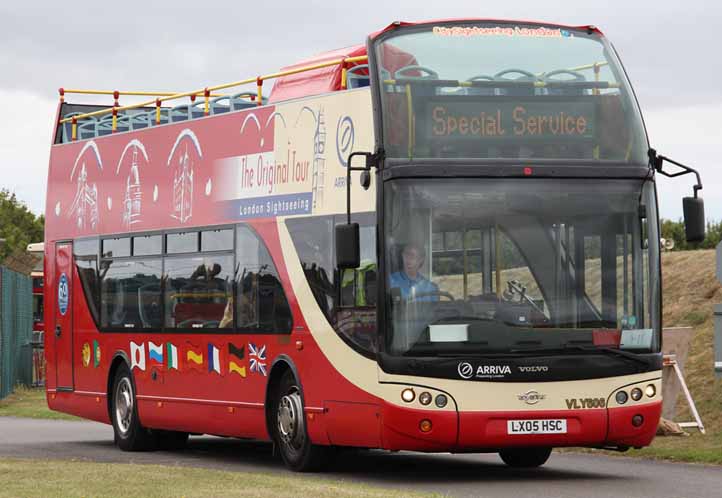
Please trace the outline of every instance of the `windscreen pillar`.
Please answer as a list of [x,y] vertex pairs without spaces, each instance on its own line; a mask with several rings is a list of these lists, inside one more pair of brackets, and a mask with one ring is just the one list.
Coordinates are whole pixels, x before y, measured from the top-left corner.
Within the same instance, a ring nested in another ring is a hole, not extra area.
[[[714,314],[715,354],[714,367],[717,378],[722,378],[722,304],[716,304],[714,310]],[[716,258],[717,262],[716,269],[716,275],[718,280],[722,283],[722,242],[717,245],[716,252]]]

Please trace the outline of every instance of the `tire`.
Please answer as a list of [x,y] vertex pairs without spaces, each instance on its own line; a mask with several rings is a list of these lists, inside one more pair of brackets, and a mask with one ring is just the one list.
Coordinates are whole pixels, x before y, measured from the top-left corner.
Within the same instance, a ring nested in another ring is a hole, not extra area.
[[128,366],[124,363],[118,367],[113,384],[111,408],[111,418],[114,431],[115,442],[120,449],[126,451],[146,451],[155,449],[156,439],[152,433],[141,425],[138,416],[134,382]]
[[325,465],[331,452],[329,447],[314,445],[310,441],[306,428],[306,420],[303,405],[301,388],[290,370],[284,373],[274,397],[271,421],[273,442],[278,450],[284,463],[289,469],[299,472],[311,472],[321,470]]
[[162,430],[164,431],[153,431],[153,433],[156,437],[158,447],[163,450],[183,450],[187,445],[189,434],[185,432],[171,431]]
[[545,464],[551,455],[552,448],[543,448],[534,447],[530,448],[510,448],[499,451],[499,456],[508,466],[516,468],[530,468],[539,467]]

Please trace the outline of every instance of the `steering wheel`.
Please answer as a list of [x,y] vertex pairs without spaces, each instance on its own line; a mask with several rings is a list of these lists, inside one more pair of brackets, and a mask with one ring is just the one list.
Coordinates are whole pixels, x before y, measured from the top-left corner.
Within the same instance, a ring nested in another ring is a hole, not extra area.
[[[569,81],[585,81],[585,77],[580,73],[571,70],[565,69],[559,69],[544,74],[543,78],[548,81],[560,82]],[[551,77],[557,75],[569,75],[573,76],[573,80],[553,79]]]
[[[424,66],[416,65],[408,65],[397,70],[394,74],[394,79],[402,78],[404,77],[408,79],[438,79],[438,73],[431,69]],[[426,73],[426,76],[404,76],[404,74],[411,71],[417,71],[422,73]]]
[[409,301],[413,302],[419,300],[419,298],[428,297],[446,297],[451,301],[455,301],[455,298],[449,292],[437,290],[437,291],[417,293],[413,295],[413,300],[409,294]]
[[[499,79],[515,81],[520,81],[518,80],[524,81],[527,77],[530,80],[535,80],[538,78],[534,74],[528,71],[521,69],[515,68],[511,68],[502,71],[494,75],[494,79]],[[526,78],[501,78],[508,74],[519,74]]]

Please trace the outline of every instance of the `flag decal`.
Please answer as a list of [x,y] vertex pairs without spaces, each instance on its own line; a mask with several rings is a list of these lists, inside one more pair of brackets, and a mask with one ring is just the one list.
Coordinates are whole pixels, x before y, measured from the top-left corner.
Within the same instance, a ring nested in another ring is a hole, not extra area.
[[130,345],[131,355],[131,370],[136,367],[144,372],[146,367],[145,348],[145,343],[137,344],[131,340]]

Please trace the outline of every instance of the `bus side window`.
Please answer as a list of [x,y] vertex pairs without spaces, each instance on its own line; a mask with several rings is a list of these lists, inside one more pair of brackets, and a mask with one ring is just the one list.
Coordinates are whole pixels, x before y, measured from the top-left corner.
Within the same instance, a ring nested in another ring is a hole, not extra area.
[[290,308],[277,271],[269,252],[262,240],[248,226],[240,225],[237,230],[236,253],[236,286],[237,292],[236,317],[238,330],[242,332],[279,333],[291,333],[292,319]]
[[361,263],[358,269],[345,269],[341,275],[339,289],[339,305],[336,309],[336,318],[334,326],[336,332],[357,347],[368,352],[373,352],[377,351],[376,316],[376,293],[378,277],[378,270],[376,252],[376,229],[375,224],[361,224],[360,229],[360,247]]
[[232,297],[233,259],[232,254],[203,254],[196,256],[166,257],[164,273],[165,289],[165,328],[190,329],[205,329],[228,328],[232,326],[232,320],[224,320],[228,304]]

